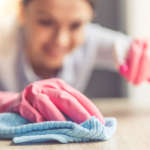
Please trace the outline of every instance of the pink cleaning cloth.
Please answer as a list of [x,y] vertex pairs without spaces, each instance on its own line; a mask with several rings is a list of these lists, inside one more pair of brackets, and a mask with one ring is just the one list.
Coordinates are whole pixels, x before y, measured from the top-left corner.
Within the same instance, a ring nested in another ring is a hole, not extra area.
[[[2,113],[3,112],[9,111],[16,112],[18,111],[21,115],[23,117],[27,119],[32,122],[53,121],[66,121],[64,114],[68,117],[73,121],[77,123],[81,123],[89,119],[93,116],[95,116],[100,122],[104,124],[105,123],[104,118],[98,109],[88,98],[78,91],[67,84],[63,81],[59,79],[56,78],[50,79],[45,80],[37,81],[29,85],[19,94],[15,93],[11,93],[9,97],[9,93],[2,93],[2,95],[7,95],[2,97],[5,97],[6,101],[5,105],[5,109],[0,109]],[[13,108],[10,107],[13,106]],[[1,92],[0,95],[1,96]]]

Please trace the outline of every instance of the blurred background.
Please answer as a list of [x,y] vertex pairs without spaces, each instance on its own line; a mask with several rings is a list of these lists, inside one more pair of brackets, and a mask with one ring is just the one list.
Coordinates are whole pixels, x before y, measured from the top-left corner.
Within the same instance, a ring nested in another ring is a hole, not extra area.
[[[94,22],[96,22],[106,27],[123,32],[130,35],[131,36],[141,38],[149,38],[150,32],[150,1],[148,0],[124,0],[126,1],[120,0],[97,0],[96,16],[95,17]],[[94,72],[89,83],[89,85],[85,92],[86,95],[93,98],[98,97],[128,97],[134,99],[150,99],[150,84],[146,83],[144,83],[141,85],[137,87],[134,86],[126,83],[120,75],[114,72],[98,69],[94,71]],[[19,0],[0,0],[0,15],[1,21],[6,19],[11,22],[11,18],[16,15],[17,15],[18,11],[18,4]]]

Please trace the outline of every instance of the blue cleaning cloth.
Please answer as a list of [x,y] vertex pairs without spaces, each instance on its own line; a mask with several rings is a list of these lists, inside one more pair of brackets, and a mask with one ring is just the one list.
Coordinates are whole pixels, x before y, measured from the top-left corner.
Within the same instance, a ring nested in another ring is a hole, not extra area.
[[108,140],[113,135],[116,130],[117,122],[115,118],[105,118],[106,122],[104,126],[94,117],[93,117],[89,120],[88,120],[81,124],[77,124],[73,122],[69,121],[64,122],[60,121],[48,121],[40,123],[31,123],[23,118],[19,115],[14,113],[3,113],[1,114],[0,115],[0,139],[12,139],[14,143],[18,144],[21,143],[45,142],[50,141],[57,141],[61,143],[78,142],[82,142]]

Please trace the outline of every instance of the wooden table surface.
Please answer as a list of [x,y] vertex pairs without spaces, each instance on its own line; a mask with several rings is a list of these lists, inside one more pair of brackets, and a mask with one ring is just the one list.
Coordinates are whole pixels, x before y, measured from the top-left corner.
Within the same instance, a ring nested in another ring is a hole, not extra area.
[[54,143],[35,144],[29,145],[13,145],[10,140],[0,140],[0,149],[3,150],[27,150],[25,149],[32,150],[149,150],[150,148],[150,100],[141,100],[135,101],[137,100],[119,99],[95,99],[97,100],[93,100],[93,101],[101,111],[103,113],[105,117],[112,117],[112,116],[117,118],[118,122],[117,132],[115,134],[110,140],[102,142],[79,143],[64,144]]

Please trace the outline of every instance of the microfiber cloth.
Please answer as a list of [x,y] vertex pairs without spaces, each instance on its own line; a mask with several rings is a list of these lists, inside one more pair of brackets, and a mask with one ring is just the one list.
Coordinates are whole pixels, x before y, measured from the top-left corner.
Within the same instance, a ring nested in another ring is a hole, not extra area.
[[0,116],[0,139],[12,139],[12,141],[16,144],[27,143],[44,142],[53,141],[57,141],[61,143],[78,142],[99,141],[107,140],[112,137],[116,130],[117,124],[117,122],[115,118],[105,118],[105,124],[103,125],[99,120],[94,117],[92,117],[88,120],[80,124],[75,123],[71,121],[47,121],[39,123],[32,123],[28,121],[19,115],[15,113],[1,113]]

